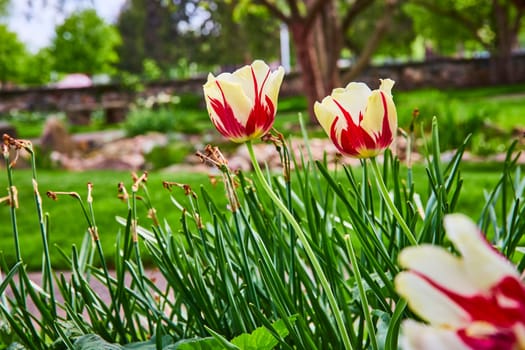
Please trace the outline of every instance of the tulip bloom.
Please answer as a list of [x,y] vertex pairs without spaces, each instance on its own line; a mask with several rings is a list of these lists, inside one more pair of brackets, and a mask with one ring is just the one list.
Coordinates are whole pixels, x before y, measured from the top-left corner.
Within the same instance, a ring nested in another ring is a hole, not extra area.
[[411,320],[404,321],[403,328],[405,345],[404,349],[411,350],[423,349],[428,350],[436,349],[459,350],[510,350],[525,349],[525,288],[515,267],[488,243],[471,220],[461,215],[455,214],[446,216],[444,222],[448,237],[455,246],[460,256],[451,254],[443,248],[429,245],[424,245],[405,248],[400,254],[399,259],[400,264],[409,270],[396,275],[395,284],[397,292],[406,299],[410,308],[429,325],[425,325]]
[[269,67],[262,60],[255,60],[252,65],[243,67],[233,73],[223,73],[215,77],[210,73],[207,81],[203,88],[208,112],[213,123],[220,133],[231,140],[239,143],[261,137],[271,129],[275,118],[279,88],[284,76],[284,68],[280,67],[275,71],[271,72]]
[[361,158],[366,158],[375,156],[388,147],[393,142],[394,134],[397,128],[397,114],[391,93],[394,81],[390,79],[383,79],[379,89],[372,91],[365,83],[350,83],[344,88],[338,88],[333,90],[331,95],[324,98],[321,103],[316,102],[314,108],[315,114],[319,122],[339,151],[345,155]]

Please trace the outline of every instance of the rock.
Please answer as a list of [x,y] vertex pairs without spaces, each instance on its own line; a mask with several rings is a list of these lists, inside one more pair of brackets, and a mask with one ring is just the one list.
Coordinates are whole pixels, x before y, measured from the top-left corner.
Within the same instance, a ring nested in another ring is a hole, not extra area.
[[75,148],[75,146],[70,135],[68,134],[67,130],[62,121],[55,117],[49,117],[44,126],[42,134],[40,140],[40,144],[43,150],[49,152],[54,151],[71,156]]
[[[55,151],[52,155],[52,160],[66,169],[76,171],[80,171],[94,169],[142,170],[146,167],[144,155],[150,152],[154,147],[167,145],[168,139],[165,134],[157,133],[150,133],[146,135],[140,135],[130,138],[126,138],[116,139],[109,137],[107,143],[102,136],[97,137],[95,141],[93,137],[87,138],[75,138],[82,144],[90,143],[89,152],[77,153],[73,155]],[[84,150],[80,146],[78,150]],[[112,136],[117,136],[118,133]]]

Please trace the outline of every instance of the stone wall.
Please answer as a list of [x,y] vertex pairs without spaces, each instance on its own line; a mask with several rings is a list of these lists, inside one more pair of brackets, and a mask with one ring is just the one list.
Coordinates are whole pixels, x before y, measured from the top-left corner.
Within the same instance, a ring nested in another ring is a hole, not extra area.
[[[372,87],[377,87],[379,78],[390,78],[396,81],[396,90],[410,90],[419,88],[430,87],[445,89],[450,88],[480,87],[501,84],[499,79],[491,74],[489,58],[465,59],[447,59],[443,58],[430,61],[390,64],[369,67],[354,80],[367,83]],[[302,92],[302,82],[298,73],[291,73],[286,76],[282,91],[283,94],[296,94]],[[515,83],[525,83],[525,54],[514,55],[515,73],[513,77]]]
[[[114,101],[130,102],[139,95],[148,96],[163,92],[172,94],[191,93],[202,93],[202,86],[207,78],[201,77],[186,80],[157,82],[147,84],[144,91],[138,94],[120,85],[116,84],[73,89],[41,88],[0,90],[0,115],[11,110],[47,111],[66,110],[80,105],[95,108]],[[374,66],[367,68],[356,80],[367,82],[371,86],[377,86],[378,79],[388,77],[396,80],[396,89],[408,90],[422,87],[455,88],[492,85],[497,83],[491,75],[488,58],[476,59],[436,59],[432,61]],[[281,95],[290,95],[301,94],[303,90],[300,73],[292,73],[286,74],[281,91]],[[515,83],[525,82],[525,54],[515,55]]]

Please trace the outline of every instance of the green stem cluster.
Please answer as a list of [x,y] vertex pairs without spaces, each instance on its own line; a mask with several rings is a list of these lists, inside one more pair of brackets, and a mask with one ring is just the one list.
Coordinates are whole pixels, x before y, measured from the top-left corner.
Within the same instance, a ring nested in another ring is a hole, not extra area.
[[409,241],[412,245],[418,245],[417,241],[413,234],[400,213],[397,209],[395,205],[392,200],[381,175],[381,172],[377,163],[376,158],[371,158],[370,161],[376,182],[382,196],[384,200],[392,214],[396,219],[398,224],[406,236]]
[[306,236],[293,215],[274,192],[266,180],[256,158],[252,143],[249,140],[246,144],[248,149],[255,173],[262,187],[289,222],[302,244],[322,287],[325,292],[336,322],[345,347],[347,349],[353,349],[350,342],[342,317],[335,298],[328,281],[316,256]]

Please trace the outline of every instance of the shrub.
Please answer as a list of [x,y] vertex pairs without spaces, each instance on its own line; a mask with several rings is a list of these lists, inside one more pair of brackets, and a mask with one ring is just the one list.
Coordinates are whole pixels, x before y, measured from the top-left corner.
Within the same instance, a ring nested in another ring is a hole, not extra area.
[[153,169],[152,170],[164,168],[170,165],[181,163],[187,158],[187,156],[195,152],[195,151],[192,145],[182,141],[172,141],[166,146],[159,146],[152,149],[146,156],[146,161],[148,165],[148,168]]
[[148,109],[150,108],[135,108],[130,111],[124,124],[124,127],[128,136],[132,136],[144,134],[150,131],[165,132],[169,132],[174,130],[177,122],[172,109],[168,108]]

